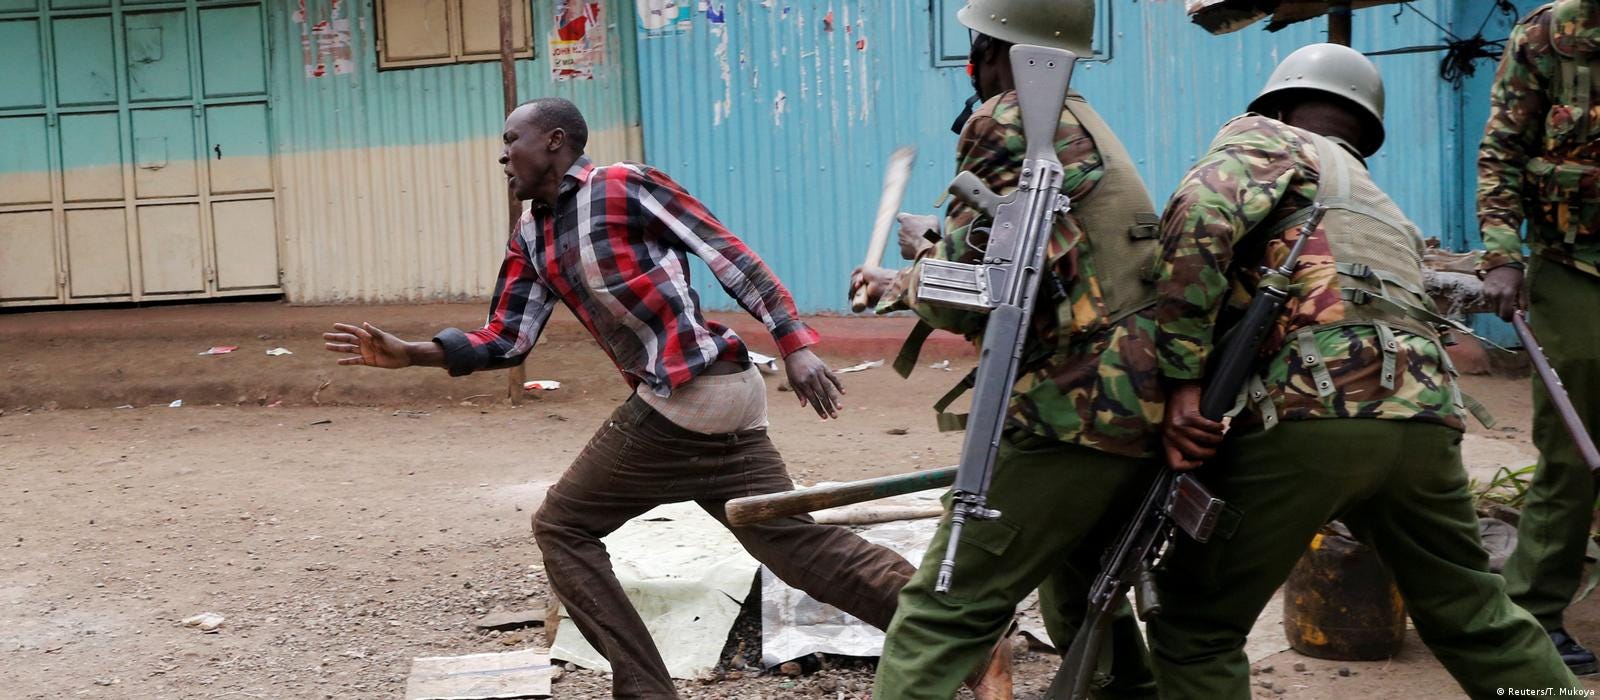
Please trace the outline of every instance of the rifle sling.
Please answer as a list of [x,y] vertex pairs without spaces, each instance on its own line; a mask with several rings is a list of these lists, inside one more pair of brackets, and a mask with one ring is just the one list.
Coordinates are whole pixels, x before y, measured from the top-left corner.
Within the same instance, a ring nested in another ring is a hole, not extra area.
[[903,343],[892,365],[894,370],[903,378],[908,378],[914,369],[921,352],[923,345],[934,329],[925,321],[919,319]]
[[[936,421],[940,432],[962,431],[966,428],[968,417],[967,413],[952,413],[947,411],[950,405],[975,386],[977,367],[970,371],[953,387],[936,402],[933,407],[936,412]],[[1041,368],[1047,363],[1051,355],[1049,352],[1038,351],[1030,358],[1025,358],[1014,380],[1019,380],[1024,376]]]

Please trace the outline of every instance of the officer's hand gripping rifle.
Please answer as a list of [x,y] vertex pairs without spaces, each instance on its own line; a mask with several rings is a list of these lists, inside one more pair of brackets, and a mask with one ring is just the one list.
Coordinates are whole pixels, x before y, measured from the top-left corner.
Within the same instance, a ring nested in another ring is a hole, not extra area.
[[[1049,700],[1083,700],[1096,670],[1103,640],[1130,587],[1135,583],[1136,612],[1141,620],[1160,613],[1153,572],[1178,528],[1201,544],[1209,539],[1225,506],[1189,474],[1163,469],[1151,486],[1137,512],[1108,553],[1103,567],[1089,591],[1086,617],[1077,632],[1045,697]],[[1280,267],[1263,269],[1256,294],[1240,321],[1222,339],[1216,362],[1209,373],[1210,381],[1201,399],[1200,414],[1213,421],[1221,421],[1234,404],[1255,363],[1261,343],[1273,327],[1291,292],[1290,282],[1305,245],[1319,225],[1325,211],[1319,204],[1301,229],[1300,234]]]
[[1068,210],[1069,199],[1060,192],[1064,172],[1055,149],[1055,137],[1076,57],[1071,51],[1031,45],[1015,45],[1009,50],[1026,146],[1018,188],[1004,197],[995,194],[971,171],[961,172],[950,185],[950,193],[992,218],[983,258],[977,265],[928,259],[919,268],[918,301],[988,313],[975,380],[973,400],[959,467],[953,489],[948,543],[938,574],[935,591],[950,591],[955,556],[965,521],[999,518],[1000,512],[986,507],[986,497],[1007,416],[1011,391],[1020,368],[1029,321],[1045,270],[1047,245],[1056,219]]

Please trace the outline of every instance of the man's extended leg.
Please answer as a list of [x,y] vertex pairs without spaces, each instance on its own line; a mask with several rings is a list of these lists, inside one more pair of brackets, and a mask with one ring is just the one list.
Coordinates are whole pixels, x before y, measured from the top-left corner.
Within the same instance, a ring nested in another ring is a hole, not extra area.
[[[641,452],[636,426],[631,423],[638,411],[632,400],[618,409],[603,425],[548,494],[533,520],[534,535],[543,554],[549,582],[585,639],[613,665],[613,695],[619,698],[677,698],[676,689],[647,629],[616,578],[602,538],[636,516],[663,502],[687,499],[676,495],[678,485],[670,478],[652,477],[654,469],[637,466]],[[671,445],[654,445],[650,451],[668,471],[674,465],[671,455],[680,453]]]
[[1467,476],[1460,463],[1460,434],[1448,427],[1411,422],[1397,423],[1405,432],[1394,440],[1404,446],[1387,480],[1374,496],[1353,507],[1342,519],[1359,539],[1372,545],[1393,575],[1419,635],[1471,698],[1500,698],[1510,689],[1582,689],[1538,624],[1504,594],[1502,579],[1488,570],[1488,557],[1481,544]]
[[1155,461],[1126,458],[1042,438],[1012,434],[1003,441],[987,504],[1003,513],[998,520],[968,521],[962,535],[951,592],[943,595],[932,590],[949,534],[948,518],[942,522],[918,571],[904,588],[878,667],[873,697],[882,700],[909,698],[949,700],[970,670],[983,660],[1012,619],[1015,605],[1064,561],[1102,519],[1118,520],[1130,514],[1157,467]]
[[[1541,454],[1518,527],[1518,545],[1503,570],[1511,599],[1534,615],[1548,632],[1562,628],[1563,614],[1580,585],[1595,496],[1595,481],[1583,462],[1537,375],[1532,378],[1534,410],[1533,439]],[[1530,274],[1530,325],[1561,378],[1583,421],[1593,432],[1600,417],[1600,324],[1593,311],[1600,303],[1600,281],[1562,266],[1535,259]]]
[[1239,515],[1230,533],[1225,525],[1204,545],[1180,537],[1157,577],[1162,613],[1149,621],[1147,628],[1153,665],[1163,698],[1186,700],[1244,700],[1250,697],[1248,660],[1243,645],[1258,616],[1305,550],[1314,533],[1356,495],[1374,490],[1377,478],[1398,453],[1399,445],[1386,421],[1343,419],[1284,422],[1271,430],[1230,438],[1221,453],[1196,476]]
[[[783,518],[729,529],[752,556],[765,565],[782,580],[823,603],[832,605],[882,630],[887,627],[893,615],[898,593],[916,569],[895,551],[868,542],[844,527],[817,524],[809,515]],[[726,464],[701,493],[699,503],[711,515],[727,525],[725,503],[733,498],[792,490],[793,486],[781,456],[763,430],[727,436],[728,444],[714,459]]]

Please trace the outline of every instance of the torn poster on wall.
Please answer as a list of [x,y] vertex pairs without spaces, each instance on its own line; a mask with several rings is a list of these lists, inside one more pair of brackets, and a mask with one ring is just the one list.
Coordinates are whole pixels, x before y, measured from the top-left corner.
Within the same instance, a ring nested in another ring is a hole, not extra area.
[[321,78],[329,74],[342,75],[355,73],[355,66],[352,51],[350,20],[343,16],[343,0],[332,0],[327,18],[313,23],[309,21],[306,0],[300,0],[297,8],[292,17],[294,22],[301,25],[301,38],[303,65],[306,78]]
[[693,5],[694,0],[635,0],[637,9],[639,33],[642,38],[655,38],[679,35],[687,32],[692,28]]
[[549,38],[549,49],[552,79],[557,81],[592,80],[595,66],[603,63],[605,50],[605,26],[602,20],[602,3],[597,1],[573,0],[556,0],[554,28]]

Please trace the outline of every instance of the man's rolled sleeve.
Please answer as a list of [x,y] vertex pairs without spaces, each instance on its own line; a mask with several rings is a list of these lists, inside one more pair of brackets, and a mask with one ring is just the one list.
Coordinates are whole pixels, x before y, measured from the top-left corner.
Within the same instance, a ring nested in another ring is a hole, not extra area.
[[451,327],[440,331],[432,340],[442,348],[444,355],[444,365],[450,376],[463,376],[485,367],[489,362],[488,354],[485,350],[473,345],[467,333],[457,328]]
[[[536,342],[553,309],[556,297],[539,279],[523,248],[520,234],[511,237],[492,299],[487,323],[484,327],[470,332],[448,327],[433,338],[444,352],[444,364],[451,376],[462,376],[479,370],[511,367],[521,363]],[[531,220],[524,217],[524,226]]]
[[785,357],[820,342],[820,334],[800,320],[796,319],[779,324],[771,333],[778,345],[780,354]]

